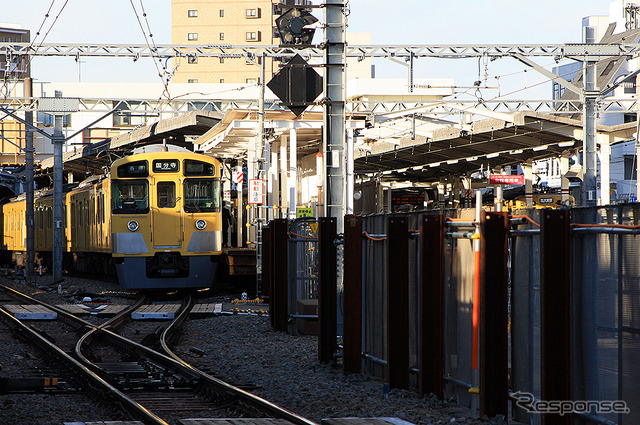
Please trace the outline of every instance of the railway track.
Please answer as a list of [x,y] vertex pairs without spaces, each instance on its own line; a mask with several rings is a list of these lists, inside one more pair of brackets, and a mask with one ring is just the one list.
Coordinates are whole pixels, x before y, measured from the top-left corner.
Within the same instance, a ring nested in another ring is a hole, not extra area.
[[[125,408],[129,415],[148,424],[168,424],[195,413],[200,417],[207,415],[211,417],[265,417],[283,419],[298,425],[313,425],[314,422],[281,408],[270,402],[200,371],[175,355],[170,348],[172,337],[186,318],[193,304],[192,298],[183,300],[180,310],[173,322],[160,332],[158,343],[166,352],[162,353],[143,345],[143,341],[134,341],[117,333],[126,325],[135,305],[110,320],[100,324],[91,323],[59,308],[39,301],[6,287],[0,286],[1,289],[24,302],[40,304],[56,312],[59,319],[67,325],[87,331],[76,342],[73,356],[69,354],[68,344],[62,349],[3,309],[0,313],[0,317],[11,326],[17,328],[44,349],[55,355],[93,386],[98,386],[109,398]],[[147,302],[142,298],[136,305]]]

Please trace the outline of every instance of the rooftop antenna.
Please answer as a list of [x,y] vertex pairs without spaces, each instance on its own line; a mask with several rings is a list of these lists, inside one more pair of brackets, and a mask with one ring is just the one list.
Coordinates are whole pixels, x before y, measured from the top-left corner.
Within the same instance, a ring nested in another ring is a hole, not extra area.
[[629,3],[625,5],[625,21],[626,19],[625,26],[626,30],[631,30],[639,28],[640,6],[635,3]]

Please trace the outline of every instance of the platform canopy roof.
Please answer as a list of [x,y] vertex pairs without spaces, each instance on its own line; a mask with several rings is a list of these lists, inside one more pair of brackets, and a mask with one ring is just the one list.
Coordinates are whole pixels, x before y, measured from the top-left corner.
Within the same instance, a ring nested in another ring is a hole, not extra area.
[[[347,128],[355,132],[354,164],[356,175],[363,178],[380,178],[385,181],[437,182],[449,176],[470,176],[474,171],[499,169],[499,167],[576,152],[582,149],[582,121],[574,119],[535,112],[502,113],[471,108],[466,105],[439,102],[422,107],[378,114],[348,115]],[[101,171],[117,157],[128,154],[136,148],[166,142],[221,158],[233,159],[246,158],[251,141],[255,140],[258,130],[258,112],[254,110],[231,110],[223,114],[206,111],[193,111],[180,116],[164,120],[100,142],[84,146],[64,155],[65,169],[84,174]],[[264,125],[267,142],[283,141],[292,129],[296,129],[298,159],[322,151],[323,123],[322,112],[306,112],[296,118],[292,112],[268,110],[265,114]],[[633,139],[637,124],[633,122],[616,126],[597,126],[597,141],[613,143]],[[45,174],[53,169],[53,157],[40,163]]]
[[[87,174],[101,172],[103,168],[109,166],[114,159],[129,154],[136,148],[151,145],[156,145],[165,142],[170,145],[181,146],[193,151],[193,145],[191,140],[207,132],[222,119],[222,114],[215,112],[197,110],[175,117],[156,122],[99,142],[78,147],[72,151],[63,154],[64,170]],[[40,168],[44,174],[52,171],[55,158],[51,157],[41,161]]]
[[[468,106],[461,106],[466,114],[483,115],[487,118],[464,124],[444,119],[429,107],[370,116],[358,116],[348,121],[347,128],[356,129],[354,161],[356,174],[390,180],[433,182],[450,175],[468,175],[482,168],[486,170],[576,152],[582,149],[582,121],[534,112],[499,113],[488,111],[470,111]],[[218,124],[194,142],[200,150],[221,158],[244,158],[250,143],[257,135],[257,111],[232,110]],[[265,130],[269,141],[277,140],[292,128],[297,129],[298,157],[322,151],[322,114],[318,112],[306,113],[296,120],[291,112],[277,111],[266,111]],[[635,123],[616,126],[598,126],[598,141],[606,139],[611,143],[633,138]],[[450,114],[456,105],[445,105]]]
[[[201,151],[212,154],[217,157],[230,159],[246,157],[250,143],[256,139],[258,132],[258,110],[243,110],[229,110],[220,122],[194,142]],[[302,156],[316,153],[322,149],[322,136],[323,116],[322,112],[306,112],[297,117],[290,111],[265,111],[264,125],[267,141],[280,140],[282,135],[288,135],[290,130],[295,128],[297,140],[298,154]]]
[[[574,153],[582,149],[582,121],[534,112],[518,112],[509,114],[493,113],[494,117],[466,124],[434,125],[422,116],[406,113],[381,122],[372,128],[363,131],[354,155],[356,173],[361,175],[380,176],[385,180],[393,180],[434,182],[451,175],[468,176],[476,170],[492,170],[505,166]],[[634,138],[636,122],[614,126],[597,126],[597,142],[607,141],[611,144]]]

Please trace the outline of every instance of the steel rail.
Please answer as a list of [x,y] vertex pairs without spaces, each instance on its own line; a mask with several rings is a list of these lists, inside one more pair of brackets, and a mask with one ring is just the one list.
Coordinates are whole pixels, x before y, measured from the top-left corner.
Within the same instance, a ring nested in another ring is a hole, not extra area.
[[194,305],[194,297],[190,295],[187,300],[182,306],[181,310],[177,317],[164,329],[160,336],[160,344],[165,353],[177,361],[185,364],[189,364],[183,360],[171,350],[168,344],[168,340],[175,336],[179,328],[188,316]]
[[91,329],[81,337],[78,340],[75,347],[75,353],[82,363],[96,372],[102,370],[82,354],[82,346],[93,336],[97,333],[98,329],[107,327],[116,328],[120,326],[130,315],[134,311],[139,307],[146,302],[146,297],[142,296],[138,301],[106,322]]
[[8,323],[21,331],[21,335],[27,335],[45,350],[54,354],[67,363],[76,371],[80,372],[84,377],[88,379],[94,384],[114,395],[117,399],[125,408],[129,412],[147,424],[158,425],[169,425],[168,423],[136,402],[104,380],[94,372],[66,353],[54,344],[14,317],[3,308],[0,311],[0,317]]
[[[246,404],[260,411],[291,422],[297,425],[318,425],[312,421],[280,407],[275,404],[209,375],[184,362],[175,359],[122,336],[104,327],[90,323],[73,315],[60,308],[30,297],[4,285],[0,285],[4,289],[27,301],[42,305],[58,313],[58,317],[63,317],[101,333],[115,343],[133,350],[142,355],[149,357],[170,367],[177,369],[193,378],[198,378],[202,384],[205,384],[215,391],[233,395]],[[85,366],[76,361],[79,365],[88,370]]]

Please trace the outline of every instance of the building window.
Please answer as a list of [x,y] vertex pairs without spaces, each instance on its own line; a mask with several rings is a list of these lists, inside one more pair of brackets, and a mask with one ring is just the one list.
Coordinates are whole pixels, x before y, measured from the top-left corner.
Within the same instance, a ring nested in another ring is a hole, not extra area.
[[624,93],[627,94],[636,94],[636,83],[635,78],[631,81],[626,81],[622,83],[622,85],[624,89]]
[[224,79],[220,79],[219,82],[220,83],[222,84],[226,81]]
[[188,33],[188,40],[190,41],[194,41],[198,40],[198,33]]
[[624,155],[624,180],[637,180],[637,170],[636,155]]
[[188,17],[197,17],[198,15],[198,10],[188,10]]
[[258,32],[252,31],[254,32],[246,32],[246,40],[249,41],[260,41],[260,34],[259,30]]
[[[46,113],[42,112],[38,112],[37,117],[37,121],[38,125],[41,125],[47,127],[54,126],[55,120],[54,114]],[[69,114],[63,116],[63,127],[69,127],[71,124],[71,115]]]
[[188,63],[191,64],[197,64],[198,62],[198,57],[196,56],[189,56],[188,59]]
[[140,101],[129,101],[126,103],[118,103],[114,106],[115,112],[113,115],[113,124],[115,127],[120,126],[135,126],[144,123],[145,118],[144,113],[144,107],[142,106]]
[[220,56],[219,60],[221,64],[225,62],[225,58],[221,57]]
[[191,84],[193,84],[198,83],[198,79],[188,79],[188,81],[187,82]]
[[221,9],[219,11],[219,17],[224,17],[224,11],[225,10]]
[[246,84],[256,84],[257,82],[256,78],[247,78],[246,80]]
[[255,18],[260,18],[261,16],[261,12],[260,8],[253,8],[251,9],[246,9],[246,18],[250,19]]
[[219,38],[220,40],[224,40],[224,33],[220,32],[222,33],[219,33]]

